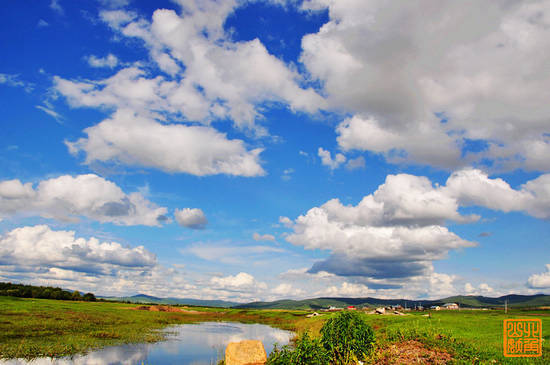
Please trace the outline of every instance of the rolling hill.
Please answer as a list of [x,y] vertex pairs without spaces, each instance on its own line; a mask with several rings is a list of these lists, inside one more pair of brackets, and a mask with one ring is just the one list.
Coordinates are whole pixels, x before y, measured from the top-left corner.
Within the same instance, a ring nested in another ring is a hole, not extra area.
[[503,307],[506,299],[508,301],[508,305],[515,308],[530,307],[550,306],[550,295],[536,294],[538,295],[518,295],[513,294],[495,298],[480,296],[456,296],[433,300],[384,299],[372,298],[368,297],[364,298],[320,298],[301,300],[281,300],[270,302],[255,302],[237,305],[233,308],[268,309],[294,309],[317,310],[332,306],[337,307],[344,307],[352,305],[358,307],[373,307],[393,305],[400,305],[404,307],[413,307],[416,305],[421,305],[427,307],[434,305],[441,305],[452,302],[456,303],[465,308],[488,308]]
[[268,302],[261,302],[241,303],[219,300],[206,300],[179,298],[162,298],[141,294],[127,297],[101,297],[106,300],[120,301],[145,304],[160,304],[179,305],[202,306],[245,309],[259,309],[318,310],[330,307],[346,307],[352,305],[358,307],[374,307],[394,305],[400,305],[404,307],[413,307],[419,305],[426,307],[434,305],[441,305],[452,302],[457,303],[464,308],[496,308],[503,307],[506,299],[509,307],[520,308],[550,306],[550,295],[539,294],[535,295],[517,295],[513,294],[494,298],[481,296],[455,296],[434,300],[385,299],[368,297],[362,298],[343,298],[327,297],[299,300],[293,300],[287,299]]
[[225,301],[221,300],[201,300],[197,299],[175,298],[161,298],[147,295],[143,294],[138,294],[133,296],[127,297],[100,297],[103,299],[107,300],[129,302],[133,303],[148,304],[159,304],[182,305],[198,306],[217,307],[227,308],[235,306],[241,304],[241,303]]

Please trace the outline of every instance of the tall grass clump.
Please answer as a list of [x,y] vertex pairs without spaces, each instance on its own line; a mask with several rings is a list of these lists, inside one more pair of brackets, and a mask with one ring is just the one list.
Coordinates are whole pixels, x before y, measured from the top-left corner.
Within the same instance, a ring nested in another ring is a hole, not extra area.
[[375,338],[373,329],[367,324],[359,313],[346,311],[339,313],[324,324],[321,330],[321,339],[312,339],[307,331],[298,339],[297,339],[293,348],[289,346],[285,346],[281,349],[275,348],[270,355],[267,364],[272,365],[284,365],[288,364],[299,365],[344,365],[355,364],[367,358],[374,348]]
[[294,348],[285,345],[282,349],[278,349],[276,345],[269,357],[267,364],[270,365],[285,365],[289,364],[298,365],[304,365],[317,364],[321,365],[326,364],[330,364],[328,353],[321,344],[320,340],[311,338],[307,330],[296,342]]
[[345,311],[330,319],[326,322],[321,330],[321,342],[323,346],[328,352],[332,363],[336,365],[345,365],[355,363],[364,359],[370,354],[374,347],[375,341],[375,336],[372,327],[365,322],[361,314],[350,311]]

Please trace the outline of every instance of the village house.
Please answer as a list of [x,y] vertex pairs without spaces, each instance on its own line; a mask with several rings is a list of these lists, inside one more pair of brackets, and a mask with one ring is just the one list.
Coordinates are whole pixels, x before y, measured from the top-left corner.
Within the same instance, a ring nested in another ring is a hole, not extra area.
[[459,309],[459,305],[456,303],[447,303],[443,305],[444,309],[457,310]]

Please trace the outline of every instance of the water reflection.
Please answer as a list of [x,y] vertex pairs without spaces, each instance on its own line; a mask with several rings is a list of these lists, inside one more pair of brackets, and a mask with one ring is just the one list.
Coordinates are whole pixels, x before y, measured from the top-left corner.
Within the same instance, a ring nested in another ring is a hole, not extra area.
[[150,344],[138,344],[115,346],[91,352],[85,355],[80,355],[59,359],[43,358],[27,361],[18,359],[14,360],[0,361],[0,364],[12,365],[27,364],[39,365],[66,364],[89,365],[118,364],[126,365],[143,364],[157,365],[162,364],[186,364],[193,365],[216,364],[217,360],[223,358],[224,350],[228,343],[247,339],[256,339],[262,341],[268,354],[272,351],[274,343],[281,345],[287,344],[293,336],[292,332],[282,330],[259,324],[244,324],[228,322],[206,322],[206,323],[183,325],[170,327],[166,330],[169,334],[167,341]]

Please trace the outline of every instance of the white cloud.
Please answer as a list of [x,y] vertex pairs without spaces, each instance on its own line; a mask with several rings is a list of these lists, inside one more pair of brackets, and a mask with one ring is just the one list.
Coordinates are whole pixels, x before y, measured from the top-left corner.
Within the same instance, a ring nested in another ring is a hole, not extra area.
[[64,10],[59,3],[59,0],[51,0],[50,3],[49,7],[56,12],[61,15],[64,15]]
[[528,279],[528,285],[530,288],[539,289],[543,289],[550,288],[550,264],[546,264],[546,269],[547,271],[539,274],[535,274],[531,275]]
[[[497,2],[488,0],[462,2],[427,0],[395,6],[382,0],[369,1],[353,0],[347,1],[317,0],[304,2],[303,9],[316,10],[328,7],[330,20],[315,33],[303,37],[301,60],[313,77],[322,82],[329,106],[354,115],[337,128],[339,145],[344,151],[354,149],[383,153],[390,161],[409,161],[451,168],[488,159],[498,168],[513,169],[519,167],[531,170],[550,170],[550,140],[548,136],[550,71],[547,66],[550,59],[550,1]],[[480,141],[488,148],[462,155],[466,140]]]
[[282,223],[285,227],[290,228],[293,226],[293,223],[291,219],[285,216],[280,216],[279,219],[279,223]]
[[286,283],[282,283],[269,291],[272,295],[276,296],[277,299],[286,298],[291,298],[300,296],[305,294],[305,291],[301,289],[295,288],[290,284]]
[[43,111],[44,112],[52,117],[58,122],[59,122],[63,119],[61,115],[54,110],[41,105],[37,105],[36,108]]
[[120,109],[110,118],[95,126],[90,127],[84,130],[88,137],[72,142],[67,142],[70,152],[75,154],[81,151],[85,151],[87,164],[97,161],[116,161],[131,165],[137,165],[157,168],[167,172],[181,172],[201,176],[217,174],[224,174],[242,176],[256,176],[265,174],[259,162],[259,155],[263,149],[246,150],[243,141],[235,139],[227,139],[225,135],[209,127],[172,124],[162,124],[149,118],[137,115],[126,109]]
[[346,282],[343,282],[339,287],[335,286],[331,286],[321,290],[315,293],[316,296],[329,297],[365,297],[371,294],[375,293],[375,290],[369,289],[366,285]]
[[19,75],[14,74],[10,74],[0,73],[0,84],[4,84],[8,86],[15,87],[19,87],[24,88],[25,92],[30,93],[34,88],[34,84],[24,81],[20,79]]
[[109,53],[107,56],[103,57],[98,57],[94,55],[91,55],[87,57],[86,58],[90,66],[96,68],[103,68],[107,67],[109,68],[113,68],[117,66],[119,62],[118,58],[114,55]]
[[470,295],[481,295],[486,296],[495,295],[495,290],[486,283],[481,283],[477,288],[470,283],[469,282],[465,284],[464,285],[464,290],[465,294]]
[[365,160],[363,156],[356,157],[358,158],[348,160],[348,161],[345,166],[346,166],[346,169],[351,170],[360,169],[365,167]]
[[128,194],[124,193],[117,185],[94,174],[74,176],[65,175],[41,181],[34,189],[31,183],[24,184],[18,180],[10,180],[0,181],[0,218],[18,214],[29,216],[39,216],[67,221],[76,221],[82,216],[102,222],[110,222],[121,225],[141,225],[156,226],[161,224],[166,218],[167,209],[156,205],[144,198],[141,194],[136,192]]
[[37,27],[45,27],[49,26],[49,23],[47,22],[43,19],[39,19],[38,24],[37,22]]
[[102,6],[112,9],[125,7],[126,6],[130,3],[130,0],[99,0]]
[[232,291],[245,292],[254,292],[267,289],[267,285],[265,283],[256,281],[254,277],[246,272],[241,272],[233,276],[230,275],[225,277],[215,277],[211,278],[210,282],[215,289],[219,289]]
[[459,215],[457,200],[445,195],[441,188],[434,187],[427,178],[404,174],[387,176],[386,181],[373,194],[366,196],[355,206],[346,206],[336,199],[332,199],[321,206],[310,209],[306,214],[296,218],[292,233],[285,238],[293,244],[303,246],[307,249],[328,250],[331,254],[328,259],[313,264],[311,272],[325,271],[344,276],[360,276],[374,279],[397,278],[424,275],[430,270],[432,261],[444,258],[450,250],[474,246],[475,243],[464,240],[442,226],[446,220],[469,221],[478,217]]
[[166,268],[157,264],[156,256],[142,246],[132,247],[114,242],[103,242],[93,237],[88,239],[76,237],[74,231],[55,231],[45,225],[16,228],[0,237],[0,279],[4,281],[24,282],[39,285],[58,286],[63,288],[95,293],[97,295],[132,295],[140,293],[164,297],[184,296],[189,297],[200,297],[200,292],[195,285],[187,283],[183,275],[176,270]]
[[54,231],[44,225],[17,228],[0,237],[1,247],[0,251],[1,265],[17,265],[18,270],[39,271],[43,268],[50,270],[55,269],[61,269],[67,271],[72,271],[112,275],[116,271],[123,269],[146,269],[156,265],[156,256],[141,246],[133,248],[124,247],[117,242],[101,242],[95,238],[85,239],[75,237],[75,231]]
[[[458,208],[468,206],[480,206],[505,212],[518,211],[540,218],[548,219],[550,215],[550,175],[543,175],[522,185],[517,191],[500,178],[491,178],[481,170],[465,169],[451,174],[443,186],[433,185],[428,178],[404,174],[388,175],[385,182],[372,194],[366,196],[356,205],[344,205],[337,199],[333,199],[318,207],[311,208],[307,213],[298,217],[293,223],[289,218],[285,225],[294,230],[285,237],[288,242],[313,250],[322,250],[331,254],[325,259],[317,262],[309,269],[309,273],[327,272],[346,277],[353,277],[379,285],[401,285],[416,278],[428,277],[438,286],[443,286],[447,292],[452,292],[451,283],[454,279],[443,276],[433,271],[433,261],[445,258],[449,251],[473,246],[477,243],[465,240],[450,231],[445,225],[447,221],[465,223],[479,221],[479,215],[461,215]],[[479,286],[477,292],[491,292],[491,288]]]
[[455,198],[459,204],[465,206],[472,205],[483,206],[495,210],[499,210],[504,212],[517,211],[522,211],[537,218],[550,219],[550,174],[544,174],[535,179],[529,181],[522,185],[519,190],[515,190],[505,181],[499,178],[492,179],[485,173],[479,170],[473,169],[465,169],[454,173],[450,176],[446,183],[445,194]]
[[253,235],[253,239],[256,241],[275,241],[275,237],[273,235],[269,234],[260,235],[259,233],[255,232]]
[[[240,128],[254,129],[260,135],[266,132],[254,123],[261,115],[255,105],[267,101],[282,102],[289,105],[292,110],[315,112],[325,101],[312,89],[303,89],[299,85],[302,76],[280,60],[270,54],[258,39],[240,42],[231,42],[223,28],[225,20],[239,4],[236,0],[199,2],[193,1],[179,1],[182,11],[182,17],[172,10],[160,9],[155,11],[151,22],[138,18],[130,12],[114,11],[105,11],[101,13],[102,19],[115,31],[125,36],[142,39],[149,50],[151,57],[163,71],[170,75],[177,75],[184,79],[184,85],[193,85],[200,86],[203,92],[193,94],[205,104],[207,113],[219,118],[230,118]],[[200,122],[205,116],[192,119]]]
[[204,229],[208,222],[207,218],[202,210],[197,208],[185,208],[181,210],[176,209],[174,213],[176,221],[182,226],[193,229]]
[[332,159],[330,151],[324,150],[323,148],[319,147],[318,151],[318,155],[321,159],[321,163],[326,166],[327,166],[332,170],[336,169],[337,168],[342,164],[346,162],[346,158],[343,154],[339,153],[335,155],[334,159]]
[[289,169],[284,169],[281,178],[284,181],[290,181],[292,177],[293,172],[294,174],[294,169],[292,168],[287,168]]
[[455,167],[459,165],[460,151],[458,144],[438,125],[433,126],[427,125],[418,126],[418,130],[410,131],[405,133],[401,130],[397,131],[386,130],[379,121],[372,118],[365,118],[356,115],[340,123],[336,129],[338,135],[337,140],[339,145],[344,151],[357,150],[367,150],[385,154],[386,158],[391,162],[398,163],[409,161],[414,161],[442,167]]

